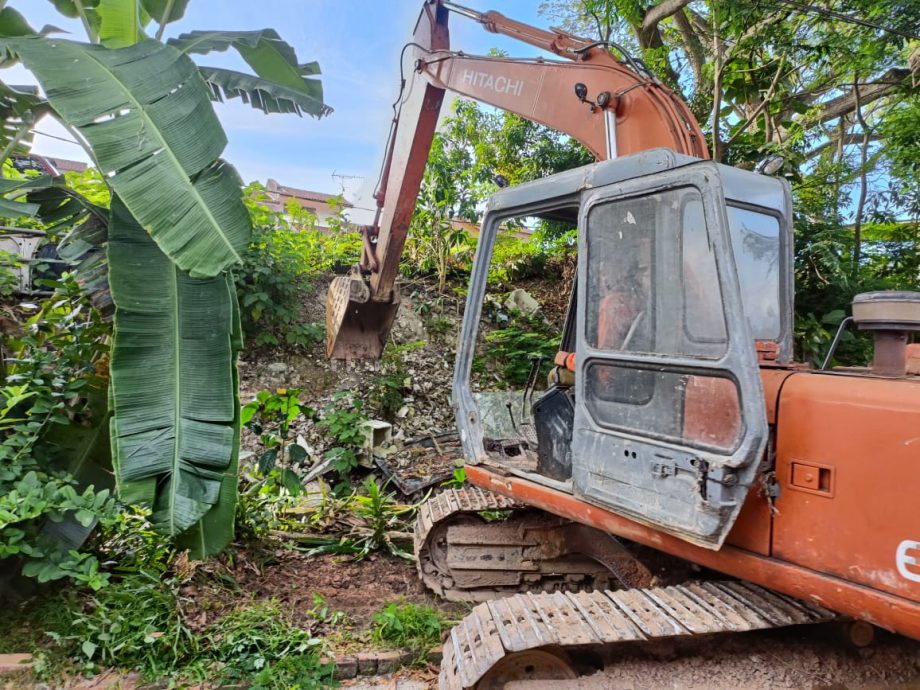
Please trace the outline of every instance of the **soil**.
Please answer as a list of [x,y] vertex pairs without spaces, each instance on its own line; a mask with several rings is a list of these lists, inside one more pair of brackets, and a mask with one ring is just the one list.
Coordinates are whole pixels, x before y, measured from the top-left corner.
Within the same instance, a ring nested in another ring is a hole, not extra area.
[[680,688],[686,690],[721,690],[783,688],[807,688],[833,690],[903,687],[920,688],[920,643],[879,631],[876,641],[869,648],[857,649],[843,640],[839,623],[827,625],[720,636],[695,640],[681,645],[666,646],[651,650],[627,650],[602,672],[571,682],[553,682],[552,690],[642,690],[656,688]]
[[231,609],[254,602],[277,600],[294,624],[307,629],[316,629],[317,619],[311,612],[317,608],[315,594],[323,597],[329,613],[342,612],[347,616],[347,628],[354,630],[365,628],[371,623],[372,616],[388,602],[405,601],[435,607],[451,619],[463,614],[464,607],[444,602],[429,594],[418,579],[414,563],[391,555],[373,554],[360,560],[350,556],[326,555],[309,556],[300,552],[280,548],[275,550],[239,551],[218,565],[202,566],[182,592],[185,613],[196,629],[201,629]]

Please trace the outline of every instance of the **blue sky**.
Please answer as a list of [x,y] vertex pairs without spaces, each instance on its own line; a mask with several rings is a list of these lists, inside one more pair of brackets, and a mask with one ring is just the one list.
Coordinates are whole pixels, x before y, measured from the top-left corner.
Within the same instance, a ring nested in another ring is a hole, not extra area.
[[[408,40],[423,0],[262,0],[256,4],[239,0],[191,0],[184,19],[167,27],[167,36],[198,29],[246,30],[272,27],[294,46],[300,61],[319,60],[326,102],[334,108],[333,114],[320,120],[290,115],[267,115],[234,102],[215,105],[229,140],[224,156],[237,167],[244,179],[265,181],[271,176],[283,184],[328,192],[339,192],[343,183],[362,206],[369,205],[369,192],[376,180],[398,86],[398,61],[401,47]],[[470,53],[485,53],[491,48],[503,48],[512,55],[535,56],[536,49],[488,32],[472,20],[451,15],[451,47]],[[8,5],[19,10],[35,28],[48,23],[70,31],[76,40],[86,39],[80,23],[60,17],[48,0],[9,0]],[[550,22],[537,14],[537,0],[460,0],[464,4],[480,11],[493,10],[540,27]],[[35,152],[81,160],[87,160],[80,147],[40,135],[35,137]],[[215,53],[196,57],[199,63],[247,68],[235,55]],[[33,83],[26,71],[18,66],[1,74],[7,84]],[[46,120],[38,130],[69,139],[63,129]]]

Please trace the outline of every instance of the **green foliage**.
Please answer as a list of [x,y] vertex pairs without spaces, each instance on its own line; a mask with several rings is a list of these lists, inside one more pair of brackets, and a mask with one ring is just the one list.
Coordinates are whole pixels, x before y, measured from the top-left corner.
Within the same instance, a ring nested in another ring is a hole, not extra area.
[[[236,95],[268,112],[327,113],[315,63],[299,64],[293,49],[273,31],[187,34],[167,46],[160,42],[165,25],[182,17],[188,0],[53,0],[64,15],[81,18],[90,43],[63,40],[46,32],[37,33],[12,9],[0,19],[0,42],[9,66],[19,59],[39,82],[47,99],[0,85],[4,94],[2,159],[6,159],[39,116],[49,113],[79,135],[104,178],[76,182],[91,187],[94,200],[108,202],[103,186],[118,196],[112,205],[108,262],[116,311],[111,384],[114,466],[122,498],[152,507],[155,523],[199,556],[222,548],[232,537],[240,425],[235,360],[242,343],[238,308],[227,269],[238,263],[250,240],[251,223],[234,169],[219,158],[227,142],[209,100]],[[198,68],[187,54],[230,48],[237,50],[255,74]],[[297,325],[290,337],[294,343],[316,340],[317,329]],[[26,217],[41,211],[42,204],[29,202],[13,210]],[[69,196],[53,211],[60,224],[63,209],[80,195],[64,189]],[[147,38],[143,30],[153,17],[160,23],[155,40]],[[20,183],[4,180],[3,193],[23,187]],[[97,259],[94,285],[103,270]],[[39,181],[50,190],[59,183]]]
[[333,681],[334,665],[320,661],[321,641],[312,637],[310,633],[292,626],[276,602],[252,604],[222,617],[206,634],[207,649],[205,658],[211,665],[199,661],[197,666],[204,671],[203,679],[223,685],[246,682],[252,690],[310,690],[333,687],[337,684]]
[[427,653],[431,648],[440,643],[443,631],[448,627],[448,623],[438,611],[430,607],[417,605],[410,602],[390,602],[374,615],[372,621],[373,627],[372,636],[375,641],[410,650],[416,657],[417,661],[424,662]]
[[405,395],[408,391],[411,382],[406,368],[405,355],[410,352],[418,350],[426,346],[426,341],[418,341],[399,345],[392,343],[387,344],[381,357],[379,373],[372,379],[369,392],[369,404],[387,420],[391,422],[395,420],[396,415],[405,403]]
[[386,550],[392,554],[413,561],[413,555],[400,548],[390,536],[390,532],[399,527],[405,518],[413,513],[416,508],[402,506],[396,503],[394,492],[386,493],[373,477],[368,477],[362,486],[364,493],[354,493],[350,506],[357,516],[365,520],[370,529],[354,541],[362,547],[359,555],[365,555],[373,551]]
[[452,488],[461,488],[465,486],[467,482],[467,478],[465,468],[461,466],[454,469],[451,478],[441,483],[441,486]]
[[17,254],[0,250],[0,298],[6,300],[13,296],[19,286],[19,278],[15,271],[24,265]]
[[0,558],[16,557],[23,564],[22,573],[44,582],[65,578],[99,589],[108,581],[94,555],[78,550],[83,537],[97,520],[113,520],[116,506],[107,489],[98,490],[91,486],[79,487],[76,476],[92,476],[93,462],[105,459],[105,382],[97,373],[106,352],[106,328],[87,305],[72,277],[65,274],[57,292],[23,323],[20,334],[5,343],[12,354],[0,398]]
[[331,402],[325,407],[322,418],[318,424],[325,429],[328,436],[333,442],[339,445],[356,449],[362,446],[365,439],[364,424],[367,420],[362,400],[352,393],[347,391],[340,391],[332,396]]
[[114,464],[119,494],[125,502],[145,504],[153,509],[153,523],[167,535],[176,536],[188,532],[199,552],[212,553],[221,550],[232,538],[232,517],[215,528],[202,520],[207,513],[235,500],[239,427],[238,386],[235,357],[242,345],[235,296],[227,275],[197,279],[177,269],[116,198],[113,202],[108,247],[111,291],[117,310],[111,357],[111,387],[115,413],[112,423],[112,442],[117,451]]
[[[170,578],[163,579],[145,570],[128,575],[99,592],[82,600],[71,593],[52,599],[61,610],[49,622],[47,633],[55,643],[58,651],[71,660],[85,673],[97,673],[104,668],[139,671],[143,680],[161,682],[165,680],[180,687],[206,682],[223,686],[244,683],[249,687],[261,690],[319,689],[336,686],[333,679],[334,665],[321,661],[322,641],[289,623],[276,602],[257,603],[239,608],[220,618],[201,633],[193,632],[182,618],[177,580]],[[325,616],[324,622],[339,620],[335,614],[330,614],[318,604],[312,614]]]
[[[258,436],[264,450],[258,458],[258,469],[263,474],[268,474],[278,466],[282,473],[301,467],[308,458],[306,449],[296,443],[292,436],[291,425],[299,419],[312,419],[315,415],[314,409],[300,403],[299,397],[302,392],[298,389],[279,389],[274,393],[266,390],[259,392],[254,400],[242,407],[241,423]],[[299,485],[299,478],[295,483]]]
[[541,371],[541,376],[545,377],[558,350],[561,338],[558,328],[536,315],[529,317],[511,310],[509,325],[488,332],[485,337],[487,344],[484,354],[485,362],[499,374],[499,380],[512,387],[526,384],[536,358],[542,357],[544,361]]
[[283,343],[299,347],[309,347],[324,340],[323,324],[304,323],[301,312],[305,299],[312,291],[313,282],[319,274],[332,268],[336,264],[350,264],[356,262],[361,240],[342,215],[343,208],[341,200],[331,202],[337,212],[330,221],[330,233],[324,233],[317,228],[315,215],[292,201],[284,214],[273,212],[266,206],[267,196],[261,184],[253,183],[246,188],[246,203],[253,221],[254,229],[252,241],[242,257],[242,265],[234,271],[237,292],[240,300],[243,330],[256,346],[275,346]]
[[236,533],[240,538],[254,540],[266,537],[271,530],[283,529],[287,526],[284,511],[294,505],[296,495],[300,494],[300,481],[297,477],[295,489],[296,493],[292,492],[283,480],[281,471],[276,468],[265,475],[252,478],[244,477],[240,491],[236,512]]
[[76,599],[69,602],[68,619],[60,631],[48,631],[53,639],[65,649],[70,657],[80,660],[83,671],[96,672],[105,667],[140,670],[146,679],[163,678],[198,651],[197,637],[184,625],[176,602],[177,590],[174,581],[162,581],[155,575],[142,571],[133,574],[89,597],[82,607]]

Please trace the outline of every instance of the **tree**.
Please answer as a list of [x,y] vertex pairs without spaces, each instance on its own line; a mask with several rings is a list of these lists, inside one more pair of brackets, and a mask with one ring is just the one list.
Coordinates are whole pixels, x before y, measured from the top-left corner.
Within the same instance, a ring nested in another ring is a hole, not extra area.
[[[38,117],[48,114],[60,121],[84,146],[113,193],[107,231],[108,278],[116,308],[110,366],[113,461],[121,500],[150,505],[155,525],[200,556],[219,551],[232,538],[240,425],[236,355],[241,347],[238,307],[230,271],[248,244],[251,227],[237,174],[220,156],[227,141],[210,101],[236,97],[265,112],[327,115],[316,63],[299,64],[293,49],[272,30],[245,32],[192,32],[161,43],[165,27],[182,16],[189,0],[52,0],[64,15],[81,18],[90,43],[59,39],[51,27],[37,33],[15,9],[0,8],[0,46],[5,66],[19,61],[34,74],[48,98],[0,84],[1,141],[5,157],[17,147]],[[253,74],[196,65],[188,55],[234,48],[253,70]],[[38,203],[20,204],[19,216],[39,213]],[[155,39],[144,34],[153,21],[157,24]],[[6,188],[12,197],[31,190]],[[11,215],[7,198],[4,214]]]
[[818,360],[852,296],[860,290],[917,285],[919,276],[904,257],[920,245],[920,206],[916,192],[918,100],[908,60],[915,56],[920,7],[909,0],[841,0],[833,5],[781,0],[754,3],[731,0],[543,0],[540,11],[572,32],[611,42],[611,50],[634,53],[688,102],[707,134],[713,159],[749,169],[776,155],[785,160],[781,171],[794,185],[796,220],[797,333],[801,354]]

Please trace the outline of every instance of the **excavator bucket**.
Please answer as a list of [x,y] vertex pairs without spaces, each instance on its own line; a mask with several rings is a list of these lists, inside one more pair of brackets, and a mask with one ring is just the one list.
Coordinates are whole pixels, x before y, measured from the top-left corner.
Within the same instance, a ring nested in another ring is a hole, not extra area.
[[332,282],[327,293],[326,306],[326,354],[329,359],[347,360],[376,359],[380,357],[399,308],[399,295],[398,286],[393,288],[391,302],[379,302],[371,300],[369,287],[365,279],[356,271],[348,275],[336,277]]

